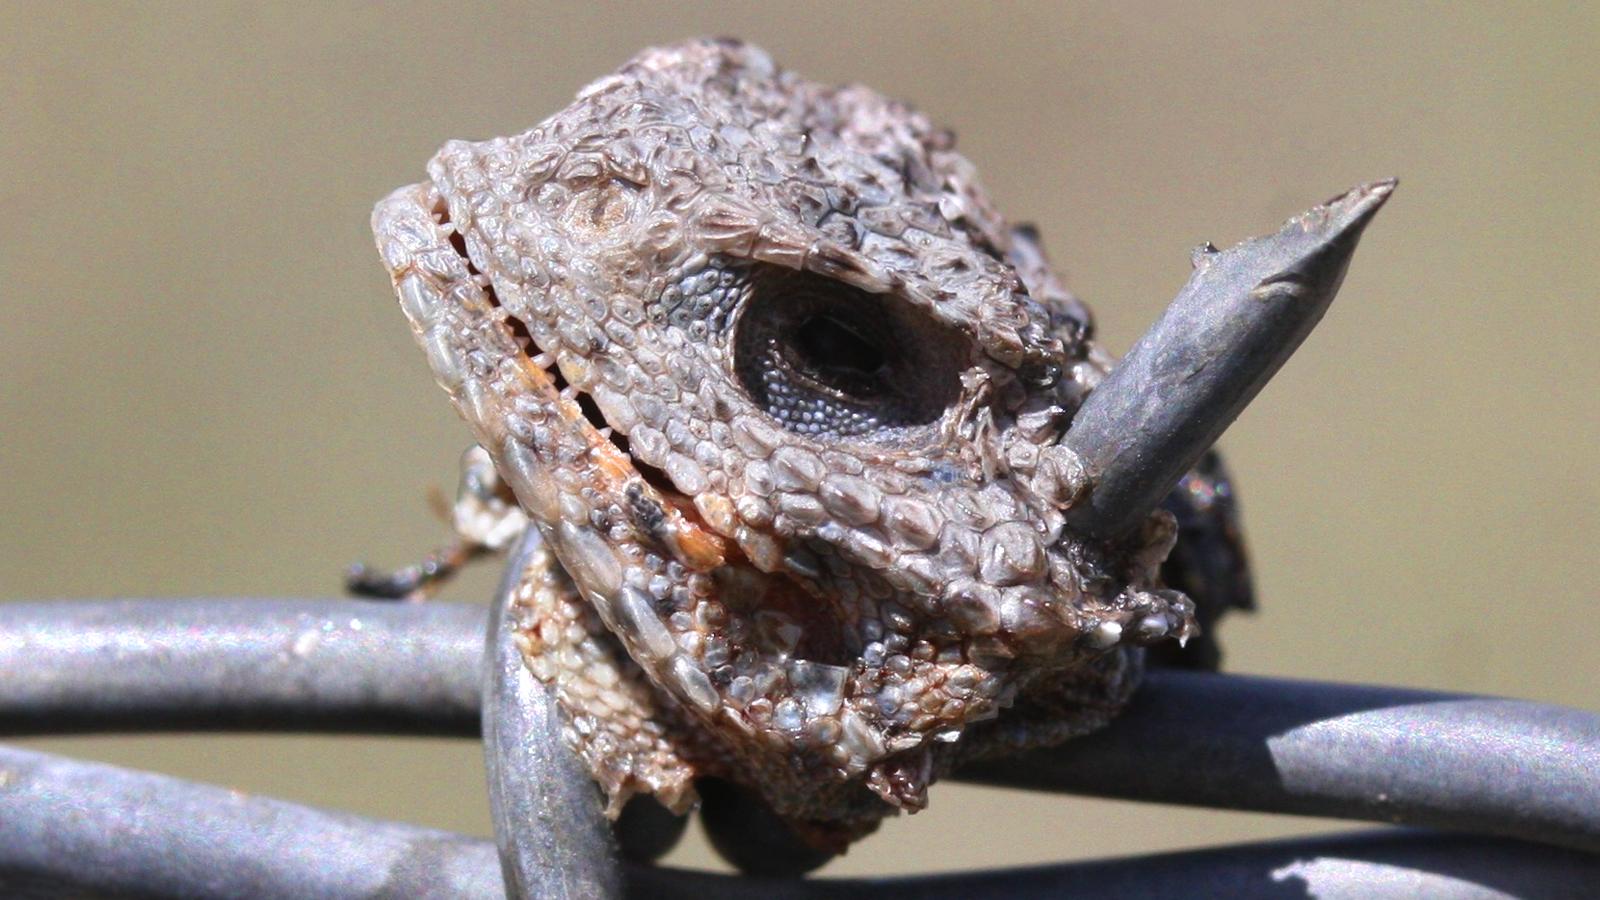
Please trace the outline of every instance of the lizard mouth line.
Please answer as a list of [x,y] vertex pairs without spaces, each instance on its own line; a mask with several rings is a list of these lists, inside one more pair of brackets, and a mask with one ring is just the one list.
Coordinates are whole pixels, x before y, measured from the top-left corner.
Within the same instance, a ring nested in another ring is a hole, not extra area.
[[[665,471],[641,459],[631,448],[628,435],[610,424],[589,393],[570,383],[560,370],[556,354],[542,347],[526,321],[508,308],[497,294],[489,276],[472,260],[466,237],[450,217],[444,200],[436,196],[430,211],[435,223],[467,270],[469,279],[478,286],[495,319],[529,364],[545,376],[551,390],[563,400],[572,402],[582,414],[584,427],[592,431],[595,451],[615,449],[624,461],[692,531],[718,534],[695,505],[694,497],[680,490]],[[843,615],[824,597],[791,573],[758,567],[736,541],[718,542],[717,561],[728,584],[738,584],[737,595],[761,598],[760,605],[792,622],[802,623],[798,636],[777,640],[783,648],[773,650],[782,662],[823,667],[817,671],[843,671],[856,662],[859,655],[856,639],[846,633]],[[647,526],[661,516],[660,510],[647,510],[642,517]],[[659,533],[656,537],[668,544],[681,543],[682,539]],[[630,499],[636,507],[654,505]]]
[[623,454],[643,479],[682,509],[692,511],[693,507],[689,498],[677,490],[665,472],[641,460],[632,452],[627,435],[609,424],[589,393],[570,384],[560,370],[555,355],[544,350],[534,338],[526,322],[504,307],[490,279],[472,259],[462,232],[450,219],[447,206],[441,197],[433,207],[432,214],[439,227],[447,234],[450,245],[466,266],[472,279],[481,286],[484,296],[500,317],[503,325],[529,362],[545,374],[562,399],[572,401],[578,406],[587,422],[599,436],[607,440]]

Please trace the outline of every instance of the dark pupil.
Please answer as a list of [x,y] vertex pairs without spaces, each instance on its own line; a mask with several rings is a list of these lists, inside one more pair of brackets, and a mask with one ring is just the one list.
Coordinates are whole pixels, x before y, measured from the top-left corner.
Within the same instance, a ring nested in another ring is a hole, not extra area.
[[819,375],[843,376],[853,381],[874,376],[886,365],[886,359],[880,349],[846,324],[827,315],[815,315],[808,318],[797,331],[794,345],[801,359]]
[[[914,438],[917,428],[934,424],[960,395],[959,375],[971,354],[968,339],[893,293],[872,294],[816,274],[764,264],[731,264],[732,285],[718,275],[716,296],[705,305],[723,304],[728,313],[690,310],[687,329],[720,315],[733,320],[732,353],[737,379],[755,405],[792,432],[812,438],[837,437],[893,441]],[[682,282],[705,294],[703,276]],[[683,293],[675,288],[673,299],[663,295],[664,305]]]

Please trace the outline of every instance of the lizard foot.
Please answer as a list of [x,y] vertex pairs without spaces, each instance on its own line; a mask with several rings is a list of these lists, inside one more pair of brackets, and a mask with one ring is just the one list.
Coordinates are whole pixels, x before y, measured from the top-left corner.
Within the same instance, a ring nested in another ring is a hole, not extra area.
[[345,569],[345,591],[353,596],[381,600],[421,601],[430,597],[466,565],[477,559],[505,551],[527,527],[527,517],[496,472],[486,452],[475,445],[462,455],[456,499],[448,512],[457,538],[444,547],[429,554],[418,563],[390,572],[372,569],[364,563],[356,563]]

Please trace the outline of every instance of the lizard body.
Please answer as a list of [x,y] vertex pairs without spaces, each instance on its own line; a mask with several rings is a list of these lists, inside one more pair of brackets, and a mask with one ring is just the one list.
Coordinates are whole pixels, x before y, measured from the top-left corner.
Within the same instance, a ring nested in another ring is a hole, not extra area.
[[[530,669],[549,686],[567,719],[567,737],[617,809],[632,793],[650,793],[680,813],[694,803],[694,778],[719,775],[753,789],[812,843],[839,849],[894,811],[922,808],[928,784],[961,759],[1062,740],[1103,726],[1135,688],[1145,646],[1196,634],[1194,603],[1164,585],[1158,570],[1177,536],[1172,514],[1157,511],[1126,539],[1091,541],[1068,530],[1063,513],[1084,493],[1089,476],[1059,437],[1112,361],[1094,341],[1089,313],[1053,274],[1031,231],[1007,226],[946,133],[909,108],[862,87],[828,88],[777,68],[761,50],[725,40],[647,50],[536,128],[514,137],[445,144],[421,182],[380,202],[373,219],[380,252],[419,344],[483,450],[469,459],[474,504],[458,528],[501,546],[526,517],[548,544],[522,578],[516,623]],[[1196,498],[1219,481],[1197,474]]]

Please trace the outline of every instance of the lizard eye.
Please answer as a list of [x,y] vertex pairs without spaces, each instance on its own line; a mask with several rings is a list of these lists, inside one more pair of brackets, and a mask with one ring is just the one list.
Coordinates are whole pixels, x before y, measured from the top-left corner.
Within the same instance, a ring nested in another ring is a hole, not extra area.
[[749,295],[736,320],[734,341],[735,361],[739,378],[755,403],[793,432],[817,436],[892,437],[908,428],[935,422],[959,394],[959,374],[966,362],[966,342],[956,330],[932,321],[902,299],[892,295],[872,294],[813,274],[760,266],[751,278]]

